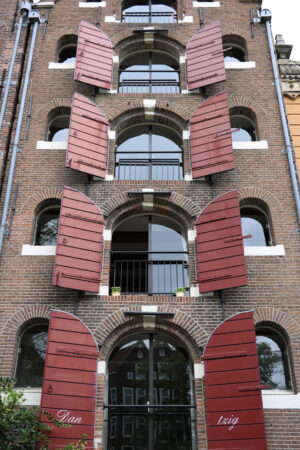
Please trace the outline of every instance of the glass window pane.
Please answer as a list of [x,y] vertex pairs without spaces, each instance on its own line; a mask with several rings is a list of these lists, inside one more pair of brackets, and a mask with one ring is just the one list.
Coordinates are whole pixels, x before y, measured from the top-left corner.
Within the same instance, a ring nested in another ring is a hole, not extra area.
[[35,243],[35,245],[56,245],[58,230],[60,208],[50,208],[41,213],[38,217],[37,224]]
[[263,227],[262,226],[258,221],[250,217],[243,217],[241,218],[242,224],[242,233],[243,235],[247,235],[251,234],[252,238],[245,239],[244,242],[244,246],[266,246],[266,241]]

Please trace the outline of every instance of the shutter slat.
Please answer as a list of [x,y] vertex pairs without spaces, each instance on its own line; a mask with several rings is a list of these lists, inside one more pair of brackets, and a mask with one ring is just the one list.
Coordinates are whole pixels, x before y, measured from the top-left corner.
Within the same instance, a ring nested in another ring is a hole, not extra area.
[[238,195],[238,191],[232,191],[216,198],[205,208],[196,221],[196,226],[197,236],[196,241],[197,251],[199,288],[201,293],[247,285],[246,269],[242,236],[241,223]]
[[205,404],[208,445],[208,449],[235,448],[252,449],[267,449],[261,391],[261,387],[254,327],[253,312],[238,313],[231,318],[226,320],[216,328],[209,339],[203,355],[205,374]]
[[188,88],[190,90],[198,88],[222,81],[226,80],[222,40],[221,25],[219,20],[205,27],[191,38],[187,46],[186,52],[187,56],[187,66]]
[[234,159],[231,135],[231,130],[228,105],[227,94],[224,92],[207,100],[200,105],[193,114],[190,121],[190,143],[191,155],[192,177],[197,178],[234,169]]
[[[50,449],[59,448],[59,443],[63,441],[64,446],[83,437],[83,433],[87,435],[88,448],[92,448],[94,433],[97,381],[97,360],[99,353],[94,337],[85,325],[73,315],[59,311],[52,311],[50,316],[49,331],[45,362],[44,377],[42,390],[41,411],[47,411],[56,419],[64,423],[73,425],[69,428],[58,428],[49,423],[49,418],[41,413],[41,420],[50,425],[52,430],[46,433],[51,441]],[[60,353],[59,348],[73,349],[82,352],[77,355],[65,356]],[[84,357],[84,351],[89,352],[89,357]]]
[[74,79],[86,83],[102,88],[107,89],[111,89],[112,67],[112,63],[113,47],[111,41],[106,34],[91,24],[83,20],[81,20],[79,27],[78,42],[77,49],[76,62],[74,74]]
[[102,256],[103,226],[103,218],[97,206],[83,194],[75,190],[68,187],[64,187],[61,207],[53,277],[53,284],[57,286],[99,293]]
[[69,134],[68,143],[65,166],[85,173],[103,178],[105,178],[107,157],[108,133],[108,122],[106,118],[96,105],[91,101],[82,95],[75,93],[73,97],[71,113]]

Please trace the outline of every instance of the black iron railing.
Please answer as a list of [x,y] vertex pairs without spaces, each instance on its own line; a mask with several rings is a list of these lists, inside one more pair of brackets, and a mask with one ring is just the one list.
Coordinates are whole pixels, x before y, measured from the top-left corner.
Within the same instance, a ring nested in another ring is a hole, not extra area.
[[121,180],[127,179],[130,180],[179,180],[183,178],[183,165],[179,159],[127,159],[119,159],[116,163],[116,170],[115,175],[116,179]]
[[122,14],[122,22],[131,23],[177,23],[177,14],[174,12],[141,12],[135,11],[137,12],[125,13]]
[[[119,92],[122,93],[180,93],[179,70],[148,70],[150,71],[142,70],[122,70],[122,69],[118,72],[120,73],[119,82]],[[141,78],[131,78],[130,74],[141,74]],[[156,78],[154,74],[159,74],[160,78]],[[174,74],[172,78],[168,78],[170,74]]]

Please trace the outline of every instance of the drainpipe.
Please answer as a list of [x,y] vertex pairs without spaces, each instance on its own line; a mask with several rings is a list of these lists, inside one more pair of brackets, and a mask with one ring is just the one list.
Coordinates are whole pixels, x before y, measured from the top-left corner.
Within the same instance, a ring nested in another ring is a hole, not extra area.
[[299,224],[300,222],[300,201],[299,190],[294,163],[293,157],[293,153],[285,111],[278,70],[277,64],[275,56],[275,52],[272,35],[271,26],[271,11],[267,10],[262,10],[260,16],[261,14],[261,21],[266,23],[266,27],[267,33],[271,57],[274,76],[280,112],[284,135],[288,159],[289,166],[294,194],[296,204],[298,219]]
[[[2,249],[5,231],[5,226],[7,218],[13,179],[16,160],[17,155],[18,151],[18,147],[21,130],[26,99],[29,82],[29,78],[31,69],[36,37],[38,27],[41,21],[38,11],[31,11],[28,15],[29,22],[33,24],[33,28],[31,41],[28,58],[27,66],[24,81],[24,85],[22,93],[18,118],[13,146],[12,151],[12,156],[10,165],[8,178],[3,209],[1,222],[0,229],[0,254]],[[23,2],[21,9],[21,13],[23,4],[29,2]],[[30,3],[29,5],[31,10]]]
[[5,90],[1,107],[0,116],[0,132],[2,129],[2,127],[8,99],[13,73],[19,42],[22,29],[23,23],[27,16],[29,11],[31,10],[31,6],[29,5],[30,6],[30,10],[22,10],[21,12],[21,16],[19,22],[17,26],[18,27],[16,36],[13,49],[10,65],[7,79],[6,84]]

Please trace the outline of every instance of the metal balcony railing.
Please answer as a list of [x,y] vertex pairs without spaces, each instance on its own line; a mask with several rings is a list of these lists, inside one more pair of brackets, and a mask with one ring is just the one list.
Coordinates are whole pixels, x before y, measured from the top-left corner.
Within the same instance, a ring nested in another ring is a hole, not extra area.
[[174,12],[141,12],[135,11],[137,12],[126,13],[126,12],[122,14],[122,22],[129,23],[177,23],[177,14]]
[[[142,70],[122,70],[122,69],[118,72],[120,73],[119,82],[119,92],[122,93],[180,93],[179,70],[148,70],[150,71]],[[141,77],[145,76],[148,78],[138,78],[134,79],[129,76],[134,73],[137,74],[141,74]],[[157,74],[159,73],[161,78],[153,78],[153,75]],[[172,78],[167,78],[170,74],[174,74]]]
[[116,171],[115,175],[116,179],[121,180],[179,180],[183,178],[183,165],[179,159],[120,159],[116,164]]

